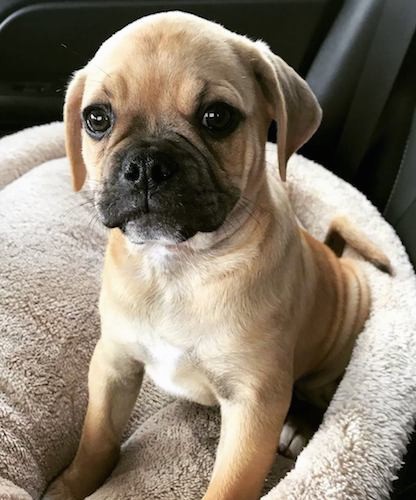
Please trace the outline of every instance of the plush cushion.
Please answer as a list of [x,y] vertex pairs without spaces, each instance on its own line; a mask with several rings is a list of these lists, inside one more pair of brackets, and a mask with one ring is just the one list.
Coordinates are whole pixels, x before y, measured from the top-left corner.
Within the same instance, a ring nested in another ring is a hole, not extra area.
[[[105,232],[94,216],[88,192],[71,193],[68,164],[64,156],[61,123],[36,128],[36,140],[32,129],[0,140],[0,180],[5,187],[0,193],[0,498],[10,499],[39,498],[49,481],[69,463],[76,450],[87,400],[86,385],[89,359],[99,333],[97,307]],[[390,257],[396,274],[392,279],[362,261],[373,292],[373,309],[354,350],[352,360],[319,430],[293,466],[291,461],[278,457],[264,489],[269,499],[378,498],[386,495],[401,461],[416,410],[415,336],[416,332],[416,280],[403,247],[392,229],[360,193],[316,164],[299,156],[293,156],[288,165],[288,187],[293,206],[302,224],[321,240],[334,213],[347,213]],[[208,482],[219,434],[219,411],[165,396],[146,379],[127,430],[120,462],[109,479],[90,499],[194,500],[201,497]],[[274,145],[268,145],[268,161],[276,163]]]

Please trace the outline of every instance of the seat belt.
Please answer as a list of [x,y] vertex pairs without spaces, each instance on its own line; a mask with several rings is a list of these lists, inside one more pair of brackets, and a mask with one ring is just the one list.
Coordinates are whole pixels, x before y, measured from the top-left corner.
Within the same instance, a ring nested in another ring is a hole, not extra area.
[[388,202],[384,214],[386,220],[392,224],[405,246],[410,259],[416,271],[416,226],[415,222],[416,216],[416,107],[413,114],[413,120],[410,129],[400,167]]
[[364,65],[364,69],[357,85],[356,90],[335,155],[335,164],[343,165],[346,178],[351,182],[355,178],[368,147],[384,107],[388,99],[413,36],[416,30],[416,0],[385,0],[380,16]]
[[[395,227],[403,216],[412,205],[416,205],[416,108],[415,108],[409,133],[407,139],[399,170],[397,174],[395,182],[392,188],[390,196],[383,213],[384,217]],[[414,250],[416,253],[416,246]]]

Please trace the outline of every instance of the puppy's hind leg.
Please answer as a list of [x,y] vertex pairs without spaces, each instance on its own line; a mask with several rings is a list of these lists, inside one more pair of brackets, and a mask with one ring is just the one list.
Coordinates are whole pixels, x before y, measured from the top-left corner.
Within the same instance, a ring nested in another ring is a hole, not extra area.
[[279,449],[279,453],[284,456],[291,459],[295,459],[307,444],[317,430],[322,421],[324,410],[317,407],[307,402],[299,400],[294,394],[291,405],[280,436]]
[[104,481],[111,472],[118,460],[122,433],[129,417],[141,386],[143,374],[143,366],[123,356],[116,355],[117,349],[108,341],[100,339],[95,349],[90,366],[88,379],[89,395],[89,403],[78,450],[72,464],[51,485],[43,498],[47,500],[57,499],[64,500],[77,500],[82,499],[94,492]]

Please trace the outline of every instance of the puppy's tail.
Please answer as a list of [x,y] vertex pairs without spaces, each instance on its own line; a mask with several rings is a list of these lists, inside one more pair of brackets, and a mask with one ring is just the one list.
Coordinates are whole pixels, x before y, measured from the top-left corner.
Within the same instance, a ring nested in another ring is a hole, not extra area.
[[365,234],[355,227],[352,224],[346,217],[340,216],[334,219],[331,223],[325,239],[325,243],[338,257],[342,256],[346,242],[355,250],[380,270],[391,275],[394,273],[389,259]]

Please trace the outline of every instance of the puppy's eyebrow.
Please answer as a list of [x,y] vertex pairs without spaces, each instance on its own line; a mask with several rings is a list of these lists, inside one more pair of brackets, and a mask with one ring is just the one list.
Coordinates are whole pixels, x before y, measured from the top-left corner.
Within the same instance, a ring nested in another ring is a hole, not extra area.
[[103,94],[104,93],[109,100],[110,100],[114,97],[112,92],[104,85],[102,87]]
[[99,84],[94,90],[93,94],[91,96],[90,101],[97,101],[101,102],[105,100],[103,98],[103,94],[104,94],[110,102],[113,99],[114,95],[102,82],[93,80],[91,80]]
[[220,81],[205,81],[203,86],[198,94],[197,102],[198,106],[197,110],[201,109],[204,102],[210,99],[224,101],[230,105],[239,108],[240,110],[244,109],[244,103],[241,96],[237,90],[228,82],[222,80]]
[[208,81],[204,81],[200,91],[199,92],[197,96],[196,101],[197,105],[196,106],[196,110],[199,110],[208,93],[209,88],[209,84]]

